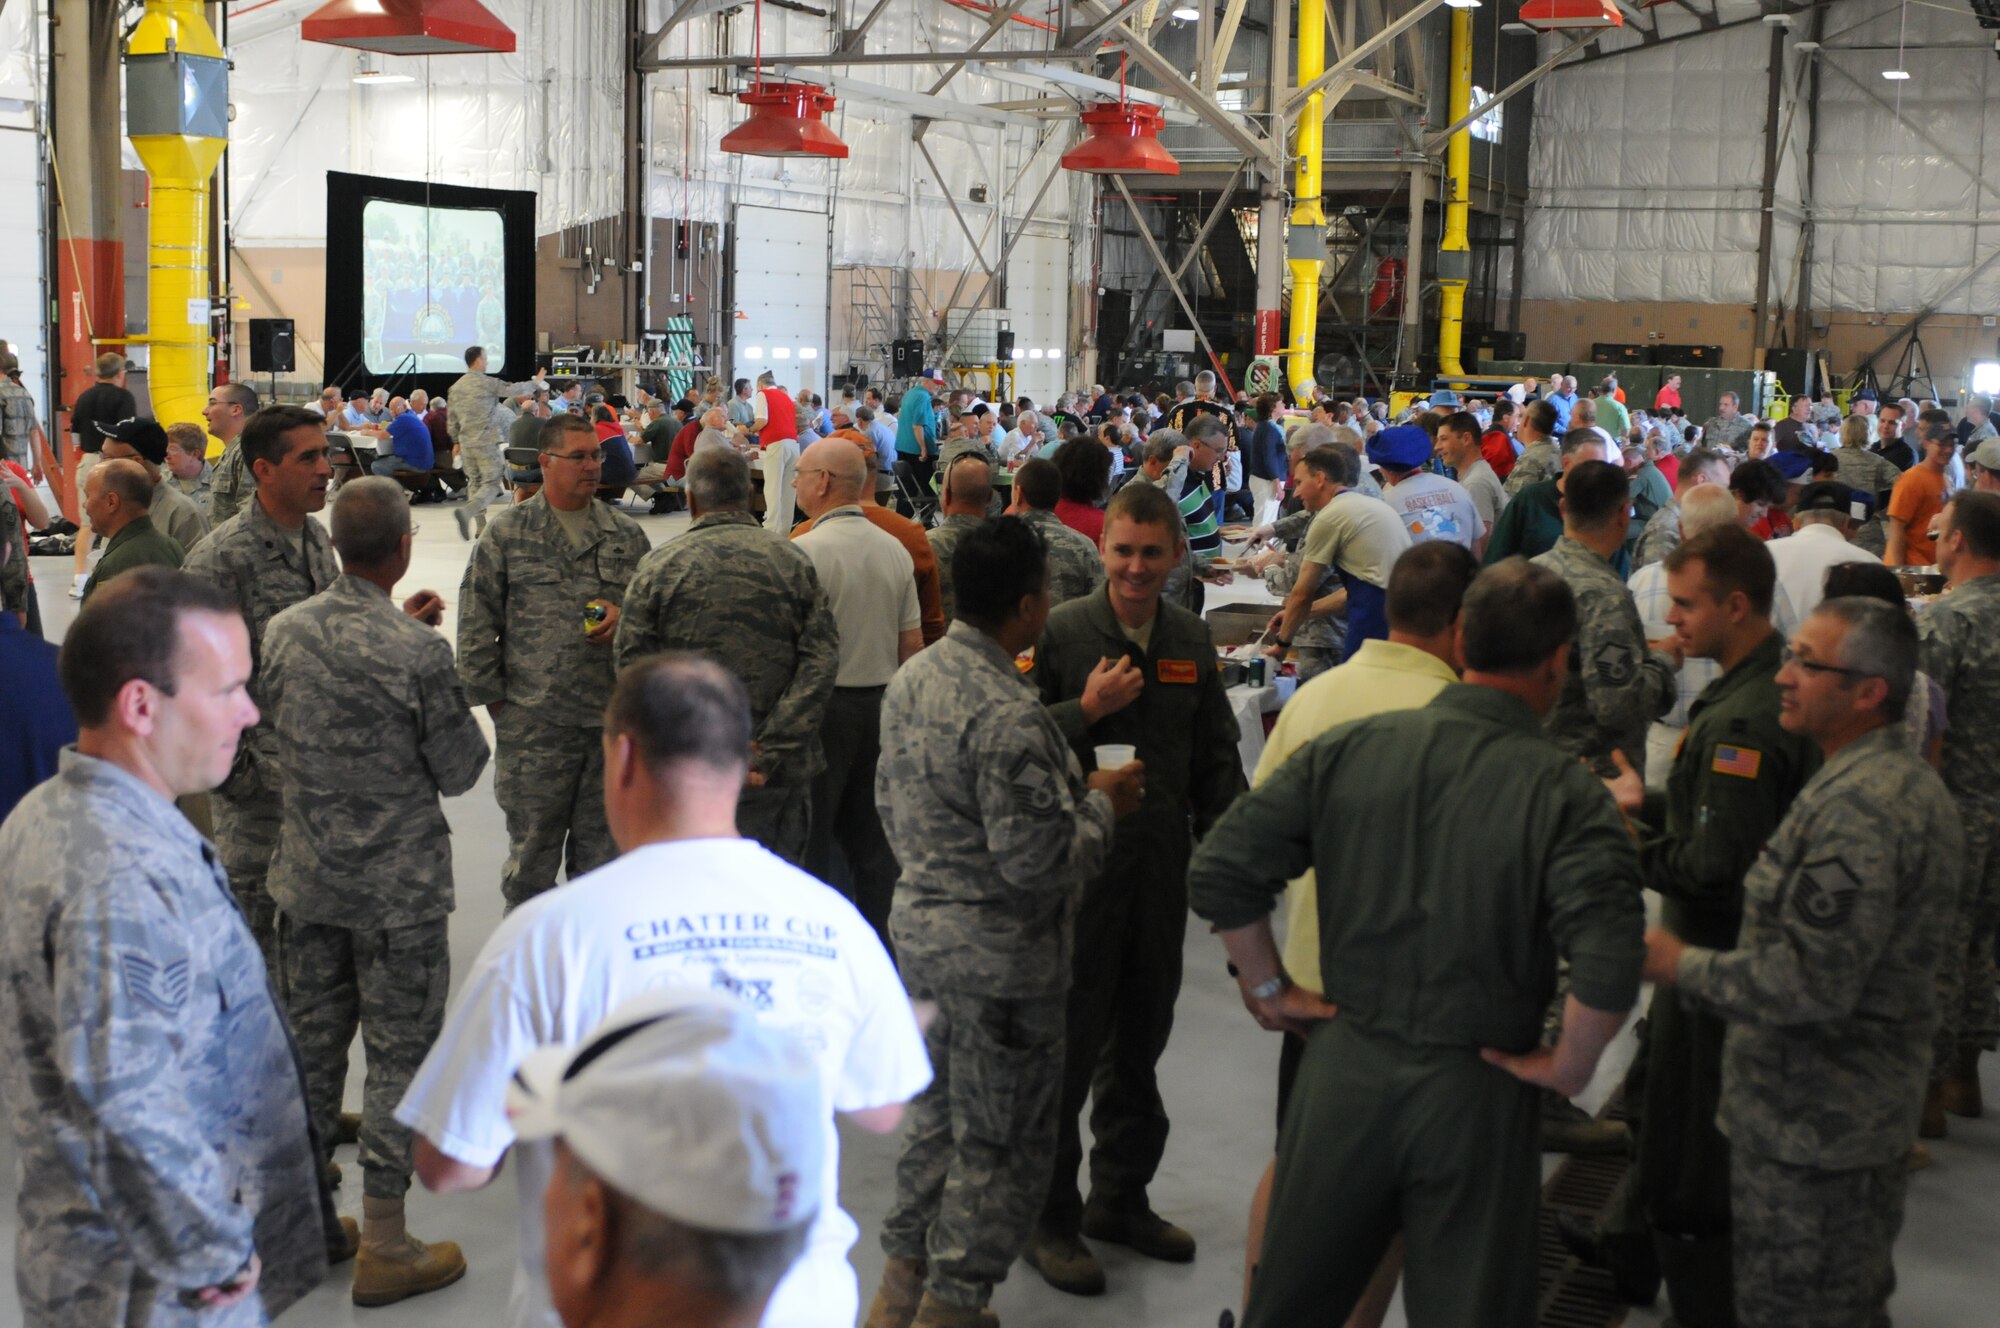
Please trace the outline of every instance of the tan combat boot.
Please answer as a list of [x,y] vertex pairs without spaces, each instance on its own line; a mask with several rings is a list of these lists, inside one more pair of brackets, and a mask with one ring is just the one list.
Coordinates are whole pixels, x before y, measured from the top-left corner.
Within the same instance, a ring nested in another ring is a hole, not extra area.
[[999,1328],[998,1316],[988,1307],[960,1307],[947,1304],[926,1291],[909,1328]]
[[1947,1136],[1947,1119],[1942,1097],[1942,1084],[1933,1082],[1927,1089],[1922,1108],[1918,1133],[1920,1139],[1941,1139]]
[[467,1265],[458,1245],[449,1241],[429,1245],[406,1232],[404,1201],[364,1196],[364,1220],[352,1294],[353,1304],[365,1307],[383,1306],[449,1286],[463,1276]]
[[909,1328],[922,1299],[927,1266],[923,1260],[890,1258],[885,1267],[881,1284],[863,1324],[863,1328]]
[[1960,1049],[1952,1067],[1939,1086],[1939,1104],[1943,1112],[1966,1118],[1979,1118],[1983,1111],[1981,1087],[1978,1075],[1979,1049]]

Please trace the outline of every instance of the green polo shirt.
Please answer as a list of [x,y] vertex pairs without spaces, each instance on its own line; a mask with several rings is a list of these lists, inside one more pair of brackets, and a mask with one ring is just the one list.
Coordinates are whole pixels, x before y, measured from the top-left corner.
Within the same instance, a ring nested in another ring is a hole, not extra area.
[[184,560],[184,551],[179,543],[155,528],[149,516],[141,516],[130,522],[110,538],[83,593],[82,601],[87,602],[97,588],[122,573],[141,566],[157,565],[179,570]]

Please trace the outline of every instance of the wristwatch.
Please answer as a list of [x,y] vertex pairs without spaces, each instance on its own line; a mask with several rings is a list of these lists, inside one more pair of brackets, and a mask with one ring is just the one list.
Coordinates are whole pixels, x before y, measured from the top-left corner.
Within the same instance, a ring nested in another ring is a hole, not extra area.
[[1249,994],[1255,999],[1261,1002],[1270,1000],[1293,985],[1290,976],[1282,970],[1269,979],[1249,989]]

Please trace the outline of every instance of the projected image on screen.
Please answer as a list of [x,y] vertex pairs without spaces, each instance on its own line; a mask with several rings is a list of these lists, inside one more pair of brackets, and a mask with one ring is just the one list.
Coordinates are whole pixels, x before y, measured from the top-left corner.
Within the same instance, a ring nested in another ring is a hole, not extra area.
[[405,372],[464,372],[463,350],[475,343],[487,347],[489,373],[505,371],[506,290],[502,215],[496,210],[444,209],[371,199],[363,207],[363,356],[367,370],[378,375]]

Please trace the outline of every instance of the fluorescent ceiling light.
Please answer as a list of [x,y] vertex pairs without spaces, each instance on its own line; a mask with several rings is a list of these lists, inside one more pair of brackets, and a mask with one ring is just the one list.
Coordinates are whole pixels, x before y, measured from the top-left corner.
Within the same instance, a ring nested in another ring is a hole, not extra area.
[[1183,21],[1198,21],[1200,17],[1200,12],[1192,6],[1183,5],[1175,8],[1171,11],[1171,17],[1176,20]]
[[1047,358],[1053,360],[1060,360],[1063,356],[1063,351],[1059,348],[1052,348],[1047,351]]
[[741,355],[747,360],[762,360],[765,354],[761,347],[752,345],[744,348]]
[[1890,69],[1882,71],[1882,78],[1893,81],[1903,81],[1908,80],[1912,77],[1906,69]]
[[771,355],[774,360],[790,360],[792,352],[790,347],[773,347],[771,351]]
[[1536,35],[1535,29],[1525,23],[1517,22],[1508,22],[1501,25],[1501,31],[1512,35],[1525,35],[1532,36]]
[[818,350],[814,347],[800,348],[799,355],[800,360],[815,360],[818,356]]
[[1030,348],[1027,353],[1030,360],[1040,360],[1044,358],[1044,351],[1037,348]]
[[1469,9],[1480,7],[1481,0],[1445,0],[1446,7]]

